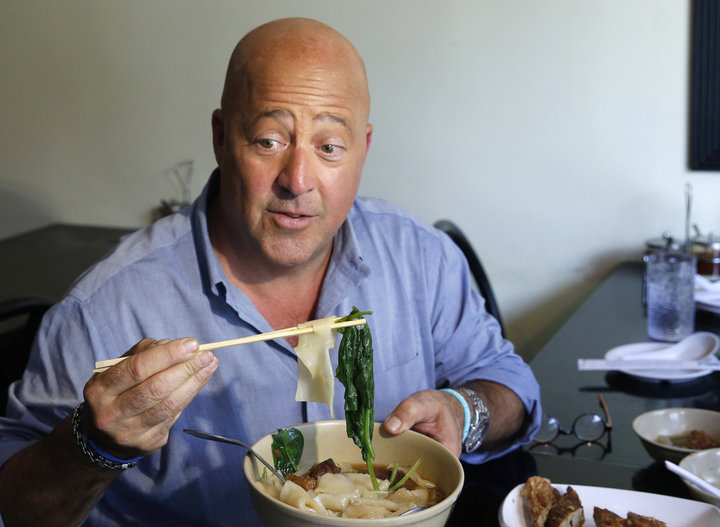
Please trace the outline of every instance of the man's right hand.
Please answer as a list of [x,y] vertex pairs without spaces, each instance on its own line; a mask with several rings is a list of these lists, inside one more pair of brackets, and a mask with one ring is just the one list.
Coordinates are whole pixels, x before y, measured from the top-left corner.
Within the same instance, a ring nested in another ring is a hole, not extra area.
[[83,425],[89,438],[103,450],[120,459],[127,459],[152,454],[167,443],[169,431],[184,409],[208,381],[218,366],[218,359],[209,351],[197,353],[198,343],[192,337],[172,341],[145,339],[136,344],[128,353],[129,357],[106,371],[94,375],[83,388],[86,405]]
[[[211,352],[197,353],[198,345],[196,339],[186,338],[173,341],[145,339],[138,343],[126,354],[130,357],[106,371],[93,376],[84,387],[85,411],[81,417],[86,434],[101,449],[115,457],[125,459],[151,454],[166,444],[169,431],[183,410],[208,381],[218,366],[218,361]],[[55,526],[78,525],[84,521],[107,488],[122,472],[94,465],[79,449],[73,433],[72,419],[68,417],[47,436],[18,452],[0,468],[0,509],[5,525],[34,525]]]

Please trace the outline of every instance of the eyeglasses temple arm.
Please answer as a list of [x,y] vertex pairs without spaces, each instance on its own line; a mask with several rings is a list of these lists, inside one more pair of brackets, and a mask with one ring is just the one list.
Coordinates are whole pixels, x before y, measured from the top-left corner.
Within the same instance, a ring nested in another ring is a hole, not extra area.
[[602,394],[599,394],[599,397],[600,403],[606,416],[606,424],[607,428],[612,429],[612,418],[607,405],[604,398]]

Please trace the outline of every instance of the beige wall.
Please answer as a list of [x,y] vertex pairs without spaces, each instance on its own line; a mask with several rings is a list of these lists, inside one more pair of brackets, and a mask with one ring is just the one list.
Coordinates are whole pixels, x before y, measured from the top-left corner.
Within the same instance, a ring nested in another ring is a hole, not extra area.
[[227,58],[238,37],[257,24],[279,16],[306,15],[331,23],[354,41],[366,59],[373,100],[371,116],[376,131],[360,192],[396,201],[430,222],[445,216],[459,222],[477,247],[491,276],[512,339],[526,356],[536,351],[617,262],[638,258],[644,241],[668,229],[680,236],[683,230],[683,184],[691,181],[695,190],[694,220],[705,230],[720,230],[720,175],[686,170],[688,85],[689,0],[512,0],[386,1],[215,1],[3,0],[0,9],[0,238],[53,222],[124,226],[142,226],[161,199],[177,197],[166,171],[184,158],[197,161],[192,193],[196,196],[214,165],[210,139],[210,113],[218,103]]

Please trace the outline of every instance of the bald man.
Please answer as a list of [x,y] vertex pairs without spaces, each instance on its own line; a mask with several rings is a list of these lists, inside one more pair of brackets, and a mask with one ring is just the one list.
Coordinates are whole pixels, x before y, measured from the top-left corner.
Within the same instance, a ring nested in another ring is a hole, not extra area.
[[[92,525],[256,525],[259,521],[252,509],[242,471],[243,451],[183,435],[182,428],[202,429],[252,442],[276,429],[331,416],[327,404],[295,402],[297,363],[293,339],[258,343],[219,353],[197,352],[199,342],[214,342],[294,326],[309,319],[348,314],[354,305],[374,312],[370,319],[375,347],[376,416],[393,435],[412,428],[433,437],[470,462],[483,462],[529,441],[540,420],[539,390],[531,371],[513,351],[471,284],[466,261],[448,238],[397,207],[380,200],[356,197],[373,130],[368,121],[370,100],[363,60],[350,42],[332,28],[309,19],[281,19],[247,33],[231,55],[220,107],[212,115],[213,145],[218,167],[193,207],[133,234],[75,284],[68,295],[45,316],[25,377],[12,387],[7,419],[0,420],[0,510],[6,524],[76,525],[87,519]],[[127,349],[130,358],[90,378],[93,362],[118,356]],[[334,401],[335,416],[344,416],[341,396]]]

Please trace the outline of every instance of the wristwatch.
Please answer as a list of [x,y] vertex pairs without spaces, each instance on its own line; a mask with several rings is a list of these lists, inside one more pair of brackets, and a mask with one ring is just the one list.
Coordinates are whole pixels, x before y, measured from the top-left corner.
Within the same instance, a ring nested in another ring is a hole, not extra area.
[[461,391],[470,398],[473,404],[473,409],[469,432],[463,446],[464,452],[469,453],[475,451],[482,443],[487,433],[489,426],[489,410],[477,393],[469,388],[461,387],[456,389]]

